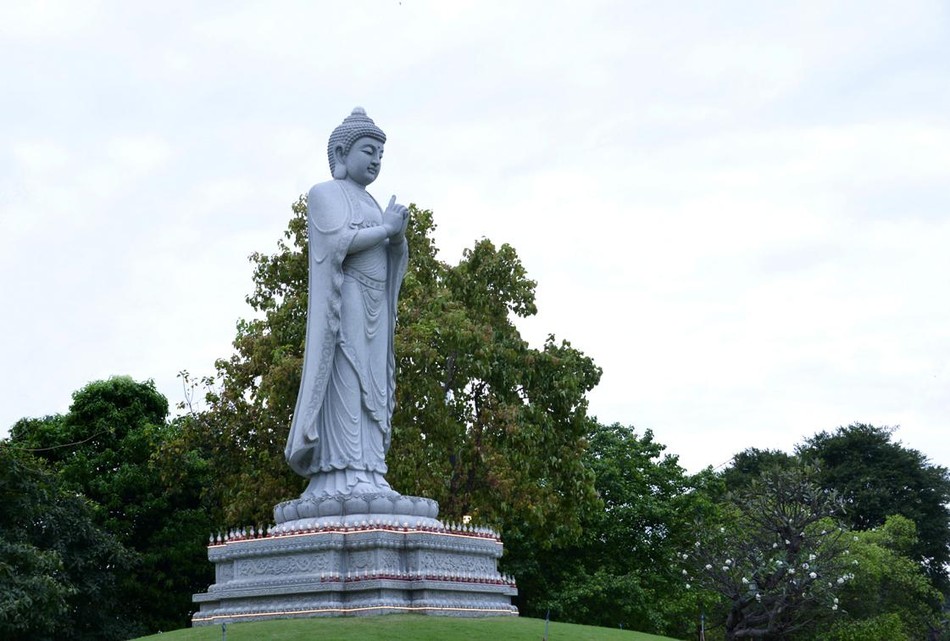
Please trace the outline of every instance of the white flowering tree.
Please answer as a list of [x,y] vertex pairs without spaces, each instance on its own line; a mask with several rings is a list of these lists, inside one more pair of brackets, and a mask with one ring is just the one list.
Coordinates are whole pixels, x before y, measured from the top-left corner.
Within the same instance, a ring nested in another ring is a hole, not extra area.
[[684,579],[691,587],[713,593],[719,597],[713,613],[719,615],[727,640],[750,639],[782,639],[816,625],[839,611],[838,593],[852,577],[856,562],[848,549],[851,534],[840,528],[835,517],[841,512],[841,502],[834,493],[817,489],[802,469],[774,469],[763,474],[741,490],[727,497],[718,521],[699,523],[694,547],[682,553]]

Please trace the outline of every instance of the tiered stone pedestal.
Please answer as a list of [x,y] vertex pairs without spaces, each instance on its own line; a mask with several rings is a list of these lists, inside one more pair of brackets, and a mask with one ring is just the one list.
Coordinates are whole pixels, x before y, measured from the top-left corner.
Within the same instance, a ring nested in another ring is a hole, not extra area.
[[266,535],[235,535],[209,545],[209,559],[216,565],[216,581],[206,593],[193,595],[200,608],[191,621],[195,626],[264,619],[327,616],[347,616],[407,612],[435,615],[464,616],[517,615],[510,598],[518,593],[514,582],[498,574],[497,563],[503,548],[498,536],[489,530],[464,527],[446,527],[432,518],[419,518],[414,524],[384,519],[356,520],[353,514],[346,522],[307,518],[279,524]]

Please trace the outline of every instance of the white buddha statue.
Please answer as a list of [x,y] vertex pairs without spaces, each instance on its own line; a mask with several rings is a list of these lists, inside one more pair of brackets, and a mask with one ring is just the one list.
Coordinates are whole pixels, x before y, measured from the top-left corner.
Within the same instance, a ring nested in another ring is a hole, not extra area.
[[301,383],[285,454],[293,470],[311,481],[303,496],[315,497],[392,492],[385,478],[395,392],[393,343],[398,294],[407,264],[406,226],[409,211],[392,198],[384,211],[366,189],[379,175],[386,136],[359,106],[329,136],[328,155],[333,180],[315,185],[308,193],[309,267],[309,295],[305,353]]

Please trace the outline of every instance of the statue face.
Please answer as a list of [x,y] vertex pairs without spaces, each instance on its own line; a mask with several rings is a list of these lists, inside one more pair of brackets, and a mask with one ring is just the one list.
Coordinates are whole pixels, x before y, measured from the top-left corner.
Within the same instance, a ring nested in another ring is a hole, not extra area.
[[356,140],[349,152],[342,160],[347,172],[347,178],[363,186],[367,186],[377,178],[381,165],[381,161],[383,154],[384,144],[370,137],[363,137]]

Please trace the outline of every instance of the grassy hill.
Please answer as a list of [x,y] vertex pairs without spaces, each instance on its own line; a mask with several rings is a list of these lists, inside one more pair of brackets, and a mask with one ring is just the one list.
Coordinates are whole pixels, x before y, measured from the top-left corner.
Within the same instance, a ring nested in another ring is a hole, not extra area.
[[[545,624],[544,620],[516,617],[459,618],[413,615],[384,615],[363,617],[294,619],[228,624],[226,641],[378,641],[540,641],[544,635]],[[548,634],[549,641],[670,641],[670,638],[623,630],[551,622]],[[220,624],[206,627],[185,629],[140,638],[141,641],[221,641],[223,636]]]

